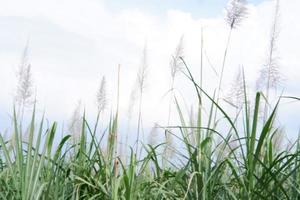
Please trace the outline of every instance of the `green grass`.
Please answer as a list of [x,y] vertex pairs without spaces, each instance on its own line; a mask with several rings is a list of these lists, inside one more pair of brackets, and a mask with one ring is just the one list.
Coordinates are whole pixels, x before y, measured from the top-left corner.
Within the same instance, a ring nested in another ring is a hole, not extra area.
[[[275,105],[270,105],[270,82],[275,50],[276,20],[273,25],[268,68],[268,81],[264,93],[259,91],[252,98],[248,93],[244,73],[242,83],[238,83],[242,92],[242,97],[238,94],[238,98],[242,103],[240,107],[227,100],[224,100],[236,109],[233,115],[222,103],[221,91],[224,86],[222,81],[226,68],[226,62],[233,30],[237,28],[247,13],[243,1],[232,1],[226,20],[229,26],[229,33],[224,53],[217,89],[211,96],[203,87],[203,34],[201,34],[201,49],[200,82],[197,82],[183,58],[183,36],[171,60],[171,97],[168,114],[168,123],[160,125],[156,128],[167,141],[152,145],[140,140],[140,134],[144,138],[142,127],[142,104],[145,81],[148,67],[146,45],[143,54],[142,64],[137,77],[139,107],[137,129],[130,132],[137,132],[137,136],[135,146],[127,146],[120,148],[120,136],[127,134],[119,130],[119,113],[120,65],[118,71],[118,83],[116,112],[111,114],[108,125],[101,124],[105,131],[101,132],[98,127],[105,105],[105,80],[103,79],[98,96],[98,115],[94,124],[88,123],[84,113],[80,125],[81,129],[62,133],[57,131],[57,123],[46,124],[44,118],[36,119],[35,105],[30,122],[26,126],[23,121],[24,108],[31,96],[30,64],[20,78],[21,88],[18,111],[13,111],[12,130],[7,139],[0,132],[0,199],[20,199],[24,200],[39,199],[83,199],[120,200],[150,199],[157,200],[163,199],[240,200],[267,200],[300,199],[300,132],[296,142],[286,148],[278,148],[275,138],[280,136],[281,127],[276,124],[281,100],[288,99],[299,101],[299,97],[281,96]],[[195,118],[187,117],[186,109],[174,91],[174,82],[178,73],[182,73],[190,83],[197,97]],[[170,126],[171,108],[174,99],[179,124]],[[175,137],[177,149],[170,141]],[[277,14],[279,5],[277,0],[276,9]],[[264,107],[264,113],[260,112]]]
[[[93,130],[83,115],[80,140],[76,143],[71,143],[71,135],[66,135],[59,141],[58,145],[54,145],[54,141],[58,141],[57,125],[55,121],[50,127],[44,127],[44,118],[37,122],[34,109],[27,133],[28,137],[25,142],[24,138],[25,132],[21,131],[20,124],[15,113],[13,118],[14,126],[11,139],[6,140],[0,134],[0,199],[7,199],[150,199],[293,199],[300,199],[300,161],[300,143],[298,139],[292,148],[284,150],[274,148],[273,139],[279,130],[274,122],[281,99],[280,98],[265,122],[259,122],[259,109],[262,105],[261,93],[257,91],[253,108],[250,107],[246,89],[244,93],[245,102],[241,111],[243,116],[232,116],[226,112],[214,97],[209,96],[205,90],[198,85],[186,65],[184,73],[195,89],[199,102],[197,122],[193,123],[184,117],[183,110],[175,96],[177,111],[181,124],[177,126],[167,127],[162,127],[162,132],[167,131],[179,140],[185,150],[174,152],[176,159],[167,159],[168,165],[162,165],[163,155],[160,149],[167,144],[163,143],[155,146],[147,145],[142,146],[145,152],[142,157],[137,155],[133,148],[127,147],[127,164],[117,152],[118,144],[116,136],[123,133],[118,132],[118,112],[112,116],[106,132],[107,140],[105,147],[99,140],[96,124]],[[203,115],[201,105],[205,98],[212,104],[207,115]],[[216,109],[223,122],[227,124],[227,129],[218,129],[219,120],[213,120]],[[242,128],[236,125],[237,118],[242,119]],[[207,124],[203,124],[205,116]],[[180,136],[174,133],[180,131]],[[289,98],[298,99],[293,97],[283,97]]]

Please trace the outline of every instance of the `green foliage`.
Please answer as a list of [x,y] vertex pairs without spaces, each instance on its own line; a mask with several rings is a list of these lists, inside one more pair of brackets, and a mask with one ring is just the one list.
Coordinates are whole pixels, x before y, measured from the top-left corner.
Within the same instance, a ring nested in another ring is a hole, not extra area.
[[[165,143],[154,146],[148,145],[144,146],[145,154],[139,161],[134,151],[130,148],[128,163],[125,163],[117,153],[117,138],[118,126],[117,117],[112,117],[107,130],[107,148],[105,149],[96,135],[97,124],[93,131],[83,115],[80,141],[74,144],[69,142],[71,136],[67,135],[58,141],[57,134],[57,124],[53,123],[50,127],[44,128],[44,117],[37,125],[34,109],[27,133],[21,131],[20,124],[14,111],[14,129],[12,139],[6,140],[0,134],[0,199],[152,199],[298,199],[300,195],[300,174],[299,167],[300,151],[299,139],[290,150],[275,150],[272,139],[277,132],[274,121],[279,104],[279,100],[268,118],[263,124],[259,123],[259,108],[261,104],[261,92],[256,94],[254,108],[252,113],[248,102],[246,91],[244,93],[246,102],[243,109],[244,127],[240,130],[230,116],[223,108],[196,83],[186,64],[186,77],[191,80],[197,92],[200,105],[205,97],[212,103],[207,118],[207,126],[202,125],[201,115],[202,109],[198,109],[198,118],[196,126],[189,126],[190,122],[184,116],[183,111],[175,96],[175,100],[181,124],[175,127],[167,127],[165,131],[169,131],[171,135],[173,129],[179,129],[181,137],[175,135],[182,143],[185,150],[175,152],[178,159],[168,160],[171,165],[163,168],[160,163],[162,159],[160,149]],[[229,130],[220,132],[217,128],[217,123],[213,121],[213,110],[217,110],[223,116],[223,120],[228,124]],[[221,142],[216,142],[216,137],[221,138]],[[24,134],[29,135],[25,141]],[[53,145],[57,140],[59,145]],[[232,146],[233,141],[236,145]]]
[[[120,143],[117,137],[121,135],[118,128],[120,75],[120,65],[118,72],[117,108],[116,113],[112,114],[106,129],[102,134],[97,128],[99,123],[100,115],[104,110],[106,103],[104,78],[97,95],[98,113],[94,128],[87,122],[84,112],[80,126],[76,126],[76,140],[70,140],[75,134],[70,131],[59,140],[56,121],[50,126],[45,127],[43,116],[38,124],[36,117],[35,104],[28,127],[24,132],[23,115],[25,111],[13,111],[13,129],[8,140],[0,132],[0,199],[20,199],[24,200],[41,199],[77,199],[126,200],[147,199],[151,200],[164,199],[199,199],[204,200],[243,199],[252,200],[261,199],[265,200],[300,199],[300,133],[296,142],[291,146],[285,149],[276,148],[274,140],[280,133],[280,127],[276,126],[275,120],[281,99],[287,99],[300,100],[298,97],[284,96],[280,97],[272,110],[269,106],[269,96],[270,80],[267,81],[266,94],[257,92],[252,106],[246,88],[246,81],[243,73],[242,85],[239,81],[238,99],[242,106],[236,106],[236,111],[234,115],[230,114],[221,103],[220,94],[232,32],[246,16],[245,0],[235,1],[229,4],[226,20],[230,28],[222,63],[220,77],[217,90],[211,95],[202,88],[203,48],[203,34],[201,38],[201,79],[199,85],[183,59],[182,38],[171,61],[171,90],[175,103],[180,125],[174,126],[169,126],[171,111],[171,103],[169,108],[168,127],[160,127],[163,133],[170,135],[177,139],[179,148],[175,149],[171,156],[167,156],[166,149],[170,148],[168,142],[155,145],[145,145],[140,149],[141,144],[139,135],[142,130],[142,103],[147,67],[147,52],[145,47],[142,60],[137,79],[139,91],[139,109],[136,148],[126,146],[127,152],[118,152]],[[185,111],[174,91],[175,74],[182,72],[190,82],[195,91],[197,99],[195,122],[192,116],[187,119]],[[20,107],[28,103],[30,95],[30,65],[28,65],[27,76],[23,74],[21,78],[23,95],[17,99]],[[270,72],[273,61],[274,44],[270,46],[268,79],[272,79]],[[271,40],[271,44],[275,43],[276,33],[275,21]],[[260,107],[265,107],[264,120],[260,121]],[[22,63],[26,61],[26,47]],[[279,4],[277,0],[276,13],[278,13]],[[205,102],[210,104],[205,109]],[[108,138],[104,145],[103,138]],[[242,122],[238,127],[237,122]],[[79,117],[75,116],[76,122]]]

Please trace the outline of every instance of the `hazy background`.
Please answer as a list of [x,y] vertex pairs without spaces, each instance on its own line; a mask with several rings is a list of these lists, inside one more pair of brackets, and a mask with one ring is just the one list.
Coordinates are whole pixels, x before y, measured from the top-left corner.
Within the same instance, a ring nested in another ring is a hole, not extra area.
[[[227,0],[159,0],[147,1],[129,0],[125,1],[117,0],[62,0],[36,1],[32,0],[20,1],[12,0],[8,1],[0,0],[0,131],[4,131],[10,124],[10,115],[12,111],[14,94],[16,89],[16,81],[15,74],[26,42],[29,38],[29,57],[32,67],[34,86],[37,92],[38,110],[39,114],[45,111],[48,119],[67,122],[80,99],[89,116],[93,117],[96,113],[96,94],[102,76],[106,76],[109,105],[106,111],[107,115],[115,108],[117,81],[117,66],[121,63],[121,87],[120,102],[121,128],[125,126],[130,95],[141,60],[143,47],[146,41],[148,49],[148,61],[149,67],[143,103],[143,123],[145,128],[150,128],[155,121],[165,125],[167,116],[169,99],[163,97],[170,87],[169,60],[181,36],[184,35],[184,49],[185,59],[196,76],[200,70],[200,60],[201,26],[204,30],[204,46],[207,58],[204,62],[204,78],[203,85],[211,94],[217,86],[218,78],[211,69],[210,64],[220,71],[221,65],[228,29],[224,20],[224,10]],[[264,0],[249,0],[249,16],[238,30],[234,30],[224,76],[224,94],[229,87],[239,66],[244,65],[248,87],[254,90],[260,68],[265,62],[274,9],[274,1]],[[284,81],[278,91],[284,90],[284,94],[294,96],[300,96],[300,25],[299,0],[283,0],[280,6],[280,35],[278,41],[278,52],[282,76]],[[299,129],[300,103],[285,100],[280,108],[280,123],[286,125],[286,131],[289,137],[295,137]],[[176,87],[182,91],[186,99],[193,96],[194,90],[182,75],[176,81]],[[133,121],[132,126],[137,126]]]

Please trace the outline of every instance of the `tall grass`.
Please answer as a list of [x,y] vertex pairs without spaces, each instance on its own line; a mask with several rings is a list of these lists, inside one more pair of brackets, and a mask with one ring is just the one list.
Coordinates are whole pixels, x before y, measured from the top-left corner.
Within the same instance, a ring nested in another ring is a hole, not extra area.
[[[55,146],[53,141],[58,140],[57,125],[54,121],[50,127],[45,127],[43,118],[37,123],[34,109],[28,130],[29,134],[28,141],[23,141],[18,119],[15,111],[13,120],[14,124],[13,141],[0,137],[0,183],[0,198],[5,199],[296,199],[300,197],[299,189],[300,175],[300,151],[299,139],[291,148],[285,150],[275,149],[272,138],[278,133],[279,129],[273,124],[281,100],[281,97],[274,106],[265,123],[259,126],[258,117],[261,104],[261,92],[256,93],[254,109],[249,108],[246,90],[244,91],[243,118],[243,128],[239,129],[234,122],[235,117],[231,117],[206,91],[197,84],[187,65],[183,73],[191,82],[197,94],[200,90],[204,96],[223,116],[230,130],[220,132],[212,126],[189,126],[181,107],[177,101],[177,111],[182,124],[175,126],[161,127],[180,140],[184,146],[184,150],[174,150],[178,160],[169,160],[171,167],[164,168],[160,165],[161,155],[159,148],[164,144],[144,146],[145,154],[139,159],[131,147],[128,162],[124,163],[116,153],[117,145],[116,136],[118,124],[116,113],[112,116],[106,132],[108,140],[105,149],[100,137],[96,137],[96,131],[91,128],[84,115],[81,124],[80,139],[72,145],[67,145],[72,135],[65,135]],[[198,129],[202,136],[195,144],[189,136],[192,129]],[[181,136],[172,133],[174,129],[180,130]],[[207,117],[212,118],[213,112]],[[222,138],[217,142],[216,137]]]
[[[266,95],[258,90],[254,97],[249,96],[243,68],[238,72],[231,98],[228,102],[237,109],[232,115],[219,102],[223,76],[232,28],[236,28],[244,16],[245,10],[244,5],[245,1],[234,0],[230,5],[227,16],[230,32],[222,63],[218,91],[210,95],[203,87],[203,36],[201,36],[201,52],[200,81],[191,73],[190,68],[183,58],[182,37],[171,61],[171,85],[172,99],[175,103],[176,115],[180,122],[176,125],[171,125],[171,104],[168,111],[168,122],[166,126],[160,125],[155,126],[155,134],[161,133],[176,139],[178,148],[171,148],[168,142],[159,143],[152,141],[148,144],[141,144],[139,135],[143,133],[142,118],[142,103],[148,66],[146,45],[143,52],[142,61],[137,78],[138,90],[132,93],[132,99],[138,98],[139,111],[138,113],[136,147],[128,147],[128,130],[126,137],[125,149],[119,147],[120,143],[119,116],[119,94],[121,85],[120,76],[120,65],[118,69],[118,81],[116,110],[111,113],[108,124],[103,124],[99,117],[106,105],[105,79],[102,79],[97,96],[98,115],[94,124],[87,121],[86,113],[80,113],[80,104],[75,110],[68,130],[61,139],[61,134],[57,129],[58,123],[46,124],[43,116],[38,121],[34,104],[27,130],[22,128],[22,118],[18,118],[18,112],[13,109],[13,129],[11,133],[12,137],[6,138],[0,133],[0,199],[110,199],[114,200],[121,199],[131,200],[138,199],[201,199],[205,200],[220,199],[250,199],[300,199],[300,132],[298,138],[293,144],[286,148],[279,148],[276,141],[281,135],[281,128],[276,125],[275,121],[281,101],[287,99],[300,100],[296,97],[280,96],[274,105],[269,104],[270,112],[264,112],[265,120],[260,121],[260,108],[265,106],[263,99]],[[187,114],[177,95],[173,92],[176,73],[181,73],[189,82],[197,97],[197,110]],[[166,155],[166,149],[172,149],[172,156]],[[204,113],[204,101],[209,103]],[[100,123],[104,130],[97,128]],[[26,139],[22,135],[29,135]],[[124,155],[128,159],[121,159]]]

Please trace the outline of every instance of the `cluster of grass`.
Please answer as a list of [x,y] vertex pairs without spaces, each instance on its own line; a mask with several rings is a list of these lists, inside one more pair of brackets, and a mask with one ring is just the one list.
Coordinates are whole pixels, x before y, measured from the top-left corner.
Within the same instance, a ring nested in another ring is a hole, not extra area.
[[[223,73],[225,72],[226,58],[232,31],[237,27],[245,15],[245,6],[243,0],[233,0],[228,9],[227,21],[230,27],[228,39],[222,63],[218,89],[213,95],[209,95],[202,87],[203,45],[201,49],[201,79],[198,84],[183,58],[182,37],[171,62],[171,73],[172,77],[171,90],[172,96],[170,102],[174,99],[180,124],[176,126],[170,126],[171,108],[170,104],[168,115],[168,124],[164,127],[159,127],[166,136],[166,142],[158,144],[142,144],[139,138],[142,131],[141,117],[142,99],[147,66],[146,46],[143,55],[142,66],[138,74],[138,82],[139,110],[136,146],[128,147],[126,138],[126,151],[120,151],[118,137],[122,134],[119,130],[118,109],[112,114],[108,125],[104,132],[100,132],[98,126],[100,115],[106,105],[104,85],[106,80],[103,78],[97,98],[99,102],[97,119],[94,126],[87,122],[85,115],[81,118],[75,116],[74,123],[80,119],[80,124],[73,125],[69,133],[60,138],[57,129],[57,122],[50,125],[44,121],[44,116],[38,122],[34,106],[31,119],[26,130],[23,121],[24,107],[31,95],[30,88],[30,66],[23,62],[20,73],[20,92],[17,97],[19,107],[13,114],[13,129],[8,140],[0,133],[0,199],[127,199],[204,199],[208,200],[217,199],[300,199],[300,138],[285,148],[278,148],[277,141],[281,131],[280,127],[276,125],[277,112],[282,98],[300,99],[293,97],[280,97],[273,107],[269,104],[269,91],[275,79],[274,50],[276,35],[276,19],[272,30],[267,68],[261,72],[266,83],[265,92],[257,92],[255,97],[251,98],[247,92],[244,74],[240,71],[238,79],[239,83],[231,97],[236,99],[232,104],[236,109],[236,113],[232,115],[220,104]],[[196,119],[187,118],[181,105],[173,92],[175,76],[180,71],[190,82],[197,96],[197,106]],[[172,148],[170,140],[173,136],[178,141],[180,148]],[[208,108],[204,108],[204,102],[209,102]],[[276,9],[277,14],[279,5],[277,0]],[[166,153],[171,149],[172,154]]]
[[[146,145],[142,148],[147,152],[139,159],[131,148],[126,162],[116,154],[118,128],[117,113],[112,117],[107,130],[104,134],[108,135],[106,149],[101,148],[101,138],[96,137],[97,127],[92,129],[83,116],[80,140],[76,143],[69,143],[71,135],[64,136],[57,146],[53,145],[56,135],[57,124],[55,123],[48,127],[44,128],[44,118],[37,124],[34,110],[28,130],[26,142],[16,115],[14,114],[14,124],[13,139],[6,141],[0,135],[0,199],[7,199],[256,199],[298,199],[300,195],[300,144],[299,140],[288,149],[282,150],[274,148],[273,139],[277,132],[274,122],[279,103],[276,104],[266,121],[259,125],[259,108],[261,104],[261,92],[256,94],[254,109],[249,107],[246,92],[244,92],[245,103],[242,110],[243,116],[243,129],[241,130],[237,127],[234,118],[230,117],[213,98],[208,95],[195,81],[186,67],[186,75],[194,86],[200,100],[206,98],[212,101],[208,123],[205,127],[201,120],[201,110],[198,114],[197,125],[190,125],[182,114],[181,107],[177,103],[177,108],[181,121],[181,125],[173,127],[168,127],[164,130],[171,133],[173,129],[179,129],[181,133],[180,139],[185,147],[186,152],[180,151],[174,152],[181,162],[169,160],[172,165],[163,168],[161,164],[162,157],[159,148],[163,143],[156,146]],[[214,110],[218,110],[230,127],[229,131],[219,132],[215,129],[216,123],[212,123],[214,115]],[[217,136],[223,139],[217,143],[213,139]]]

